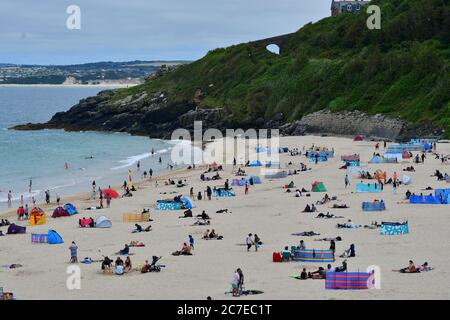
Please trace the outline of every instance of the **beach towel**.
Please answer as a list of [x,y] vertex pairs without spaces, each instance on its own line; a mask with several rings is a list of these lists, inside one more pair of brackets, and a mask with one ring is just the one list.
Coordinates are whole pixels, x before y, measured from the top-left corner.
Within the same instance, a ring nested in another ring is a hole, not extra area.
[[363,202],[362,205],[362,210],[365,211],[382,211],[386,210],[385,203],[380,201],[376,201],[378,202]]
[[407,234],[409,233],[409,229],[408,222],[404,223],[400,223],[382,222],[381,227],[381,235],[400,235]]
[[359,193],[373,193],[380,192],[382,191],[382,187],[381,184],[375,183],[366,184],[364,183],[357,183],[356,188],[356,192]]

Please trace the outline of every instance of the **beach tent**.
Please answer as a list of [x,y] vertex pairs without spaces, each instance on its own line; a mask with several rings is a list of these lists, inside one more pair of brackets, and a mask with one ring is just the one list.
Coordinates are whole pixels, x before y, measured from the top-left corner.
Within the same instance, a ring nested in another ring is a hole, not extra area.
[[362,205],[362,210],[365,211],[382,211],[386,210],[385,204],[384,201],[377,201],[375,202],[363,202]]
[[41,225],[46,224],[46,215],[44,211],[40,208],[35,207],[35,208],[32,209],[30,215],[30,224],[33,225]]
[[11,224],[10,224],[7,230],[7,234],[22,234],[26,233],[26,227],[20,226],[13,223]]
[[70,214],[62,207],[60,206],[58,207],[53,211],[52,218],[56,218],[66,216],[70,216]]
[[119,195],[117,191],[113,189],[109,188],[103,190],[103,194],[105,198],[109,196],[109,197],[114,198],[118,198]]
[[79,225],[82,227],[89,227],[91,223],[91,218],[83,218],[79,220]]
[[383,163],[383,158],[380,156],[373,156],[371,160],[368,162],[376,164]]
[[73,204],[69,203],[68,203],[64,205],[64,209],[71,215],[77,214],[78,212],[76,208]]
[[195,207],[195,206],[192,201],[188,196],[183,196],[182,201],[184,210],[185,209],[191,209]]
[[55,244],[59,244],[64,243],[63,239],[62,238],[57,232],[53,230],[49,230],[47,234],[40,234],[32,233],[31,236],[31,242],[34,243],[42,243]]
[[360,174],[368,172],[368,167],[366,166],[351,166],[346,168],[347,172],[347,173],[352,175],[355,174]]
[[57,232],[53,230],[49,230],[48,233],[48,243],[51,244],[59,244],[64,243],[63,239],[62,238]]
[[382,188],[381,184],[375,183],[371,183],[367,184],[363,183],[357,183],[356,186],[356,192],[359,193],[365,192],[368,193],[380,192],[382,191],[381,187]]
[[327,190],[324,184],[323,183],[323,182],[316,181],[312,184],[312,188],[311,191],[314,192],[326,192]]
[[325,250],[305,249],[295,249],[293,252],[293,260],[299,262],[315,262],[320,263],[329,262],[333,262],[335,261],[334,252],[331,250]]
[[241,179],[233,179],[232,184],[234,186],[245,186],[245,185],[248,181],[247,179],[243,178]]
[[100,216],[96,219],[95,223],[95,227],[98,228],[110,228],[112,227],[112,223],[110,219],[105,216]]
[[257,184],[261,184],[261,180],[259,176],[251,176],[249,180],[250,185]]
[[213,190],[213,196],[218,197],[230,197],[235,196],[235,193],[229,190],[225,190],[224,188],[220,188]]
[[255,167],[253,166],[262,166],[262,164],[259,160],[255,160],[251,162],[250,161],[249,166]]
[[402,223],[382,222],[381,225],[381,235],[398,235],[407,234],[409,233],[409,229],[408,222]]
[[326,289],[337,290],[361,290],[374,288],[375,282],[374,273],[360,272],[326,272],[325,287]]
[[363,137],[360,135],[356,135],[353,140],[354,141],[363,141]]
[[411,184],[412,180],[411,181],[411,177],[404,175],[402,177],[402,183],[405,185],[407,185]]

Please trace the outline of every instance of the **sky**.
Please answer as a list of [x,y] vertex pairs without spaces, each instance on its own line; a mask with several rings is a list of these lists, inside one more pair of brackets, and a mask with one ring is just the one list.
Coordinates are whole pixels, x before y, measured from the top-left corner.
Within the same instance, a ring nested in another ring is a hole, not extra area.
[[[0,63],[35,64],[72,64],[101,61],[160,60],[195,60],[200,58],[212,49],[296,31],[307,23],[317,21],[330,15],[330,0],[87,0],[0,0]],[[66,9],[73,4],[80,8],[80,29],[69,29],[66,22],[71,16]]]

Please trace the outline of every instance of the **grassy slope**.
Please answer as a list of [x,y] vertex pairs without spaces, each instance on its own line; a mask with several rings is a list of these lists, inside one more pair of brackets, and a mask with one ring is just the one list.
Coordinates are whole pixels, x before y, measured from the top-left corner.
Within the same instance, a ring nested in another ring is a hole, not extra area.
[[336,111],[347,110],[363,110],[370,113],[384,113],[400,116],[412,122],[431,121],[443,127],[450,135],[450,6],[448,0],[374,0],[373,4],[380,4],[382,15],[382,30],[369,30],[366,26],[367,14],[352,15],[346,14],[333,18],[326,18],[317,23],[306,25],[293,36],[282,54],[278,56],[255,44],[243,44],[211,51],[203,58],[158,79],[133,88],[120,90],[116,95],[115,99],[143,91],[153,92],[159,90],[169,91],[172,99],[179,101],[192,100],[197,89],[201,89],[206,94],[200,106],[204,108],[225,107],[236,120],[269,117],[277,112],[282,112],[291,120],[298,119],[304,114],[325,108]]

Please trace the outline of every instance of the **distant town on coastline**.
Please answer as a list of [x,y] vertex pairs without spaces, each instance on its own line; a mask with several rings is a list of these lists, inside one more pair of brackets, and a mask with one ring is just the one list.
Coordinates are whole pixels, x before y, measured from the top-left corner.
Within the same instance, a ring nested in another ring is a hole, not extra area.
[[185,61],[138,61],[118,62],[100,62],[69,65],[20,65],[16,64],[0,63],[0,84],[48,84],[87,85],[112,84],[139,84],[144,82],[146,77],[162,69],[170,68],[187,62]]

